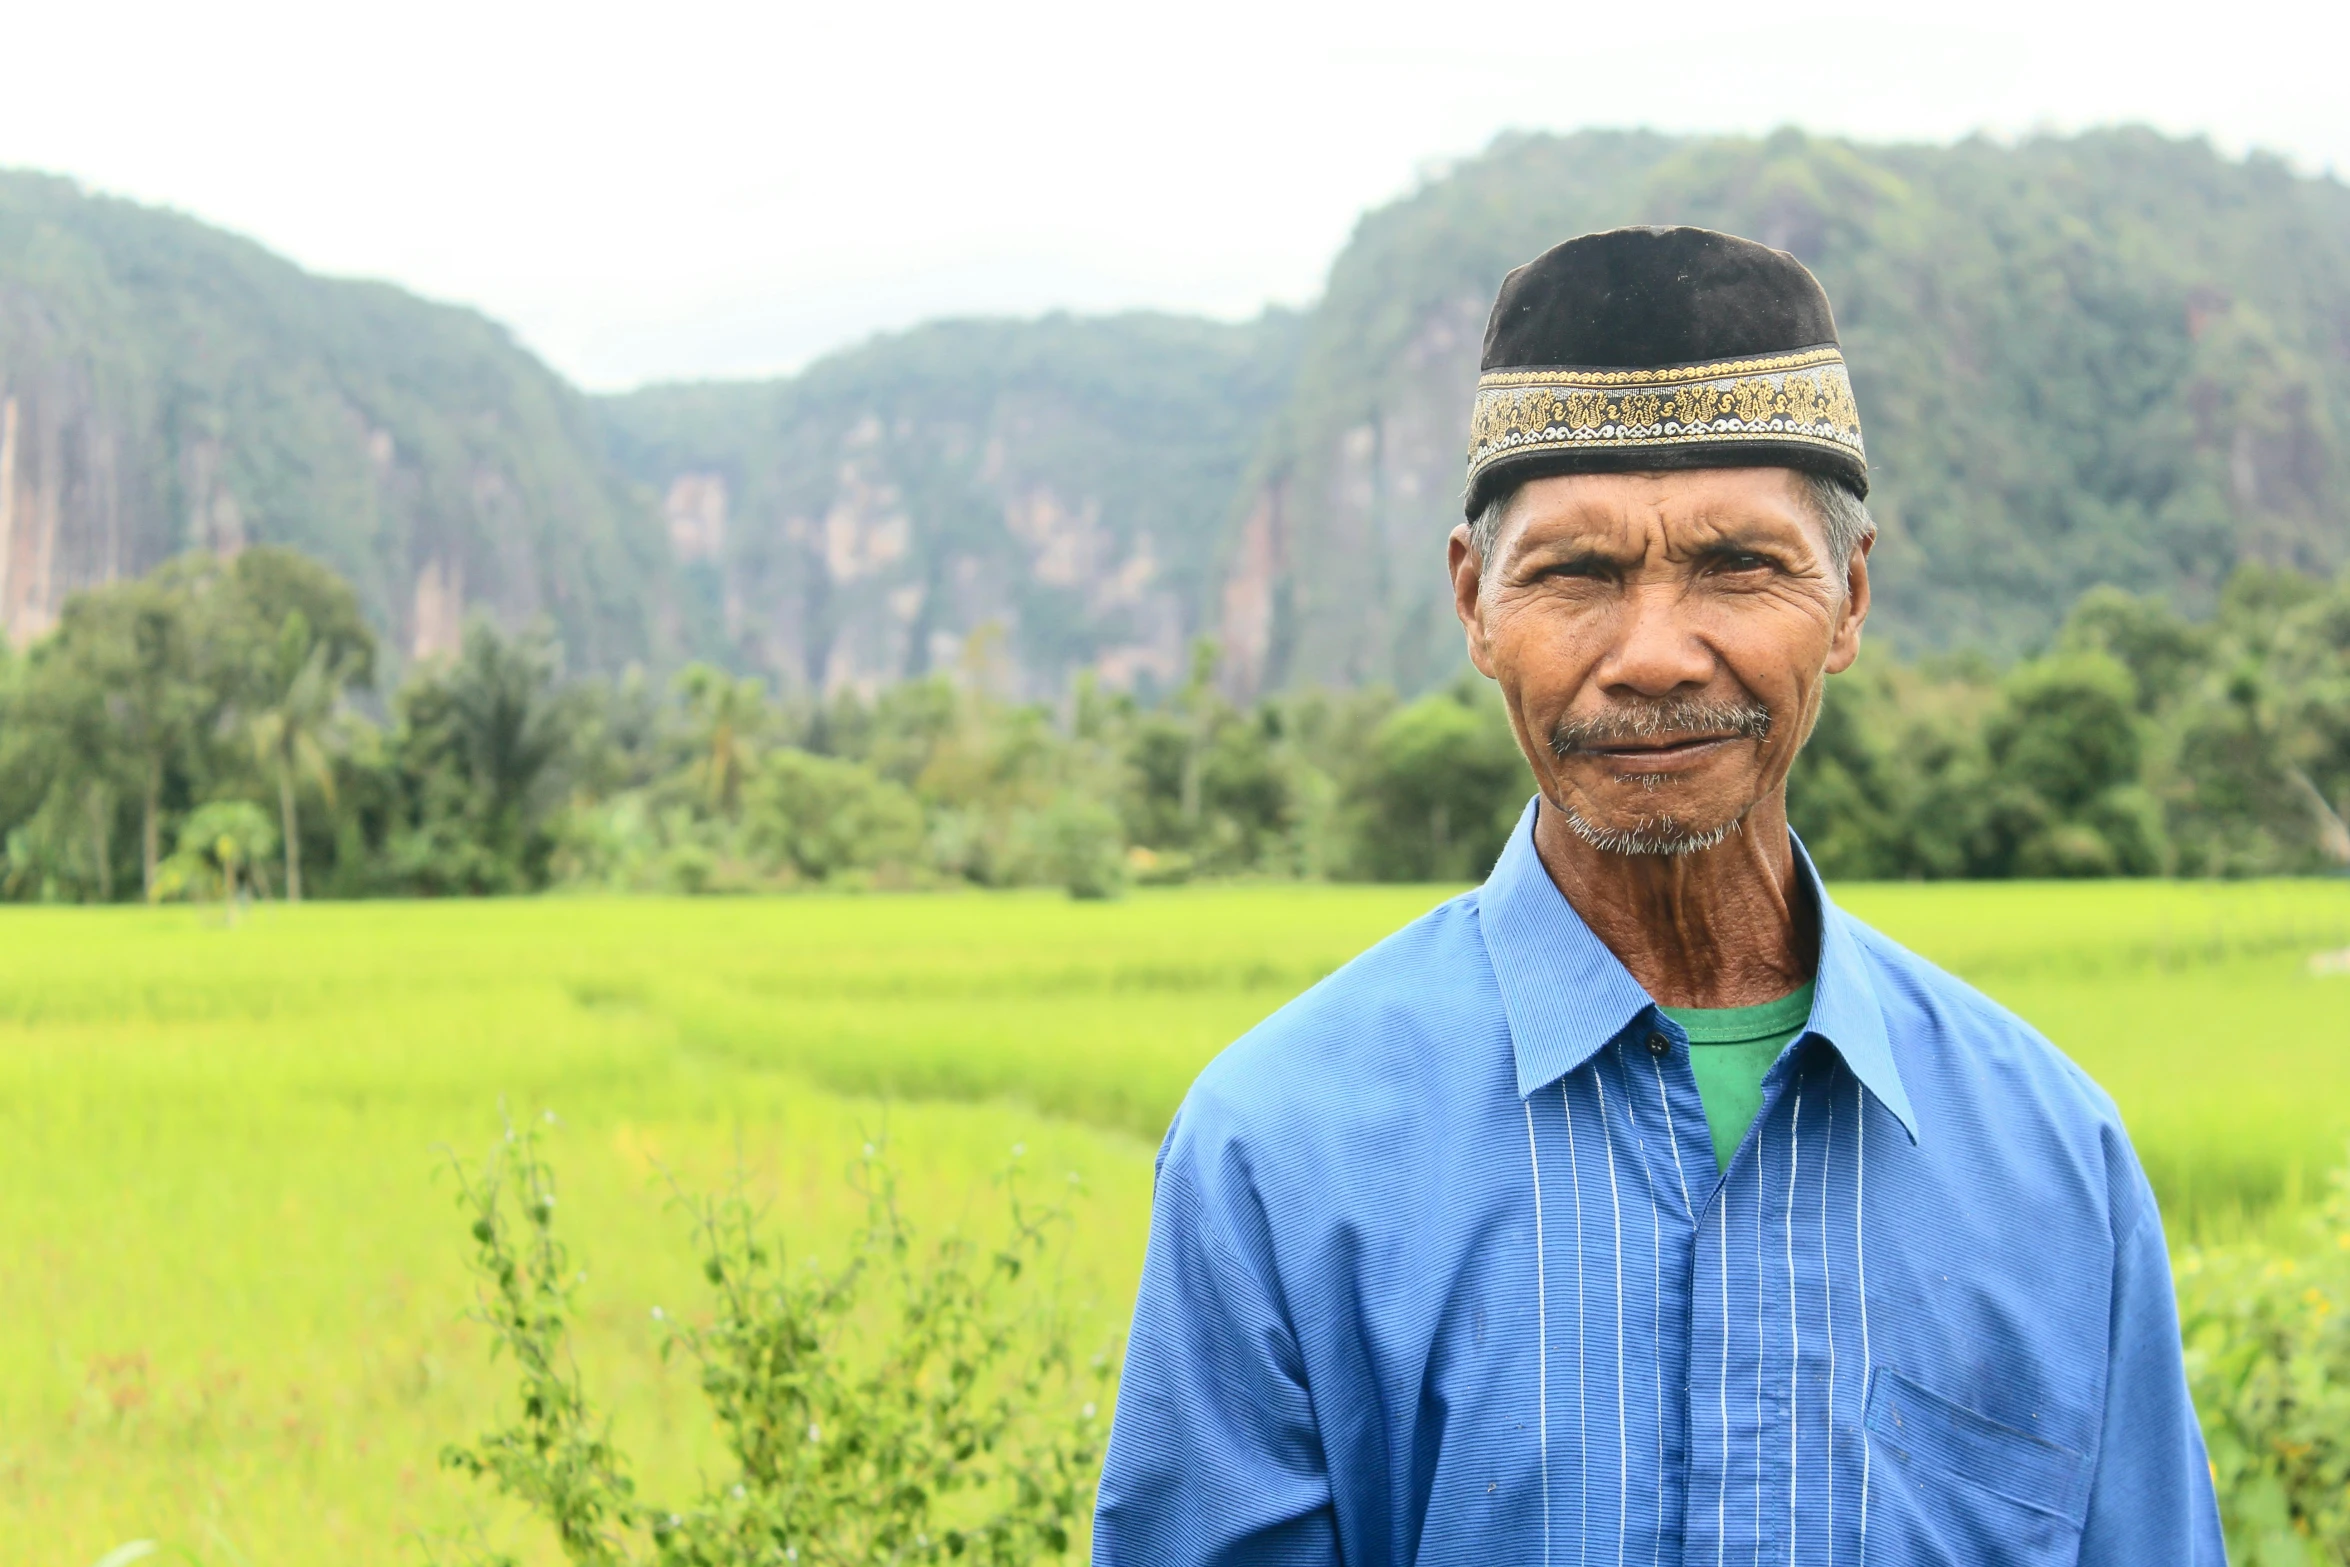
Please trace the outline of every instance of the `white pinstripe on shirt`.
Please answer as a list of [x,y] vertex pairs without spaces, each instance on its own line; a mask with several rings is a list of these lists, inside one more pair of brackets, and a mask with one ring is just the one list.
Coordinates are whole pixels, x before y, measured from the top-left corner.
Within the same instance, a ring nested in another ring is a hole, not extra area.
[[1577,1304],[1578,1308],[1578,1363],[1579,1493],[1578,1498],[1579,1566],[1588,1559],[1588,1457],[1589,1435],[1587,1399],[1587,1362],[1585,1347],[1584,1243],[1580,1175],[1568,1078],[1560,1080],[1562,1109],[1565,1117],[1568,1136],[1571,1187],[1575,1195]]
[[1540,1175],[1531,1100],[1525,1106],[1534,1199],[1538,1325],[1538,1431],[1544,1539],[1544,1564],[1548,1567],[1550,1550],[1550,1512],[1547,1435],[1547,1334]]
[[1607,1154],[1613,1224],[1616,1303],[1616,1383],[1618,1395],[1619,1505],[1617,1517],[1618,1567],[1622,1565],[1628,1512],[1628,1448],[1624,1385],[1624,1312],[1620,1198],[1613,1152],[1615,1138],[1607,1132],[1607,1113],[1603,1074],[1595,1061],[1593,1079],[1600,1109],[1603,1141]]

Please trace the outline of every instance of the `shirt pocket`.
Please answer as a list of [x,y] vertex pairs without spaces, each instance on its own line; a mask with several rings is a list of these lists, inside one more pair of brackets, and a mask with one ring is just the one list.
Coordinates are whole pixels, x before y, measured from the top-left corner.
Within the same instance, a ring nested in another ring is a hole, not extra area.
[[[2070,1561],[2086,1510],[2090,1467],[2086,1455],[1968,1409],[1881,1365],[1874,1369],[1863,1420],[1872,1446],[1883,1462],[1879,1518],[1896,1538],[1907,1534],[1909,1549],[1881,1559],[1963,1563]],[[1872,1520],[1872,1547],[1882,1538]]]

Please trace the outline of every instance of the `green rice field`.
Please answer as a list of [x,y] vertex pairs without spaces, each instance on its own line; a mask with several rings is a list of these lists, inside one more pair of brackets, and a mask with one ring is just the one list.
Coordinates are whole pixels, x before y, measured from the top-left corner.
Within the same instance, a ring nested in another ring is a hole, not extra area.
[[[1105,1341],[1121,1330],[1144,1240],[1152,1146],[1192,1074],[1219,1046],[1313,980],[1445,895],[1445,889],[1267,886],[1154,890],[1105,906],[1032,893],[721,901],[563,900],[265,907],[232,929],[192,909],[0,910],[0,1562],[86,1567],[118,1544],[148,1538],[203,1564],[423,1563],[500,1545],[535,1563],[556,1558],[513,1512],[436,1467],[440,1447],[487,1424],[508,1381],[471,1324],[449,1150],[477,1158],[498,1134],[500,1110],[558,1117],[547,1129],[574,1255],[589,1271],[581,1360],[650,1492],[688,1490],[713,1446],[689,1372],[660,1363],[649,1307],[696,1304],[690,1253],[660,1175],[715,1188],[740,1159],[808,1247],[840,1233],[853,1212],[843,1173],[864,1137],[885,1133],[918,1214],[942,1224],[994,1201],[987,1178],[1013,1158],[1073,1196],[1072,1284]],[[2350,978],[2310,959],[2350,946],[2350,882],[1868,886],[1841,890],[1846,907],[1978,983],[2045,1029],[2121,1101],[2179,1242],[2275,1231],[2350,1145]]]

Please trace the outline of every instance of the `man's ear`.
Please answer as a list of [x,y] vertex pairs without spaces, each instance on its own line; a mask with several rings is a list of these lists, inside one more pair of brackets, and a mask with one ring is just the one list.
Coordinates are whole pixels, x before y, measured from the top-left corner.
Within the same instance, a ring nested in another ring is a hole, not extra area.
[[1468,655],[1479,672],[1489,678],[1495,677],[1483,622],[1482,609],[1483,561],[1473,548],[1469,526],[1465,524],[1456,525],[1448,540],[1448,565],[1451,576],[1456,614],[1464,629]]
[[1844,597],[1826,664],[1827,673],[1840,674],[1854,664],[1860,650],[1863,625],[1870,603],[1870,585],[1868,557],[1875,541],[1873,533],[1859,541],[1847,565]]

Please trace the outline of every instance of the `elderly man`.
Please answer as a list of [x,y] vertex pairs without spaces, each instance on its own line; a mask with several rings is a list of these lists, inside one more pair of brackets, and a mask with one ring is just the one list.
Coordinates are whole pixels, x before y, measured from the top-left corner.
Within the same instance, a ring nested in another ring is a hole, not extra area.
[[1787,826],[1784,786],[1831,676],[1854,662],[1869,601],[1866,471],[1858,419],[1825,295],[1799,262],[1749,241],[1688,228],[1616,230],[1563,243],[1504,282],[1485,340],[1463,525],[1450,538],[1451,581],[1471,660],[1498,684],[1540,788],[1483,887],[1448,902],[1300,997],[1217,1058],[1190,1092],[1162,1148],[1147,1261],[1101,1489],[1094,1558],[1113,1567],[1233,1563],[1688,1564],[2159,1564],[2222,1561],[2211,1479],[2186,1389],[2160,1218],[2111,1101],[2025,1022],[1836,909]]

